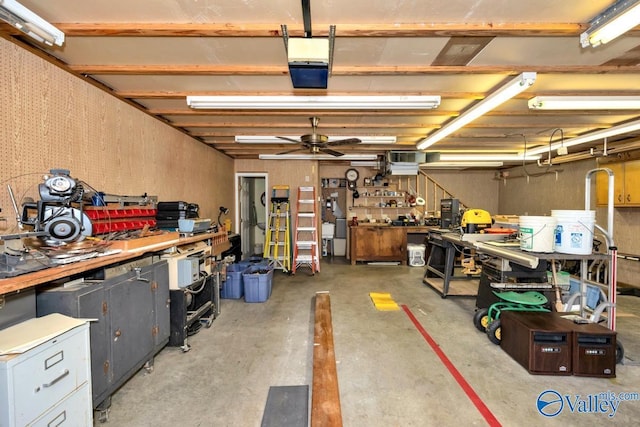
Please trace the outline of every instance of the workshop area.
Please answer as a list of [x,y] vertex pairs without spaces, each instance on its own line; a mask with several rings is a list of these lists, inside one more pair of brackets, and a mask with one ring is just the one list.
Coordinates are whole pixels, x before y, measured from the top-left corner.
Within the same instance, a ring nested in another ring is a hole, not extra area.
[[[615,393],[636,390],[640,372],[636,361],[618,365],[615,379],[572,376],[531,375],[508,355],[473,327],[474,301],[470,299],[442,298],[426,286],[419,286],[423,269],[409,266],[374,266],[325,263],[321,273],[311,281],[301,275],[275,277],[272,297],[264,305],[249,305],[233,300],[223,302],[224,315],[214,322],[214,327],[193,336],[193,350],[185,354],[174,348],[159,353],[153,374],[139,373],[114,396],[109,424],[121,426],[130,425],[260,425],[270,387],[310,385],[312,381],[314,298],[316,292],[328,291],[330,296],[343,425],[400,426],[442,425],[577,426],[584,424],[610,422],[607,415],[564,411],[555,418],[543,418],[536,409],[538,395],[550,388],[573,398],[608,391]],[[637,326],[638,297],[624,296],[619,298],[619,334],[629,354],[640,354],[640,337]],[[405,305],[435,344],[429,344],[404,310],[378,311],[370,298],[370,292],[390,293],[397,305]],[[617,425],[634,425],[640,412],[638,402],[622,402],[612,421]]]
[[249,426],[276,427],[474,425],[507,426],[635,424],[640,416],[640,111],[640,0],[538,0],[527,2],[435,0],[325,2],[309,0],[153,1],[0,0],[0,427],[51,425],[89,426]]

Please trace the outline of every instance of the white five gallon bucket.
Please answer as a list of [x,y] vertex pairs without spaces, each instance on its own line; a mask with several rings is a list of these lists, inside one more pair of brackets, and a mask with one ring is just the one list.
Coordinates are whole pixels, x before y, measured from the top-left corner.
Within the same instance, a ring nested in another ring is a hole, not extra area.
[[555,236],[555,251],[561,253],[583,255],[590,255],[592,251],[595,221],[595,211],[591,210],[551,210],[552,217],[556,218],[557,222]]
[[519,216],[519,223],[520,249],[533,252],[554,252],[554,243],[556,228],[556,218],[548,216]]

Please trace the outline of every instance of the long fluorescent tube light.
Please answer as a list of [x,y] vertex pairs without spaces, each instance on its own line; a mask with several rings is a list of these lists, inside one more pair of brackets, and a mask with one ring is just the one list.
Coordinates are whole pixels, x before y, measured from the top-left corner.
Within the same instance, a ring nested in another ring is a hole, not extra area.
[[506,101],[530,87],[536,80],[536,72],[524,72],[496,91],[432,134],[427,137],[417,144],[416,148],[419,150],[424,150],[439,141],[481,116],[495,108]]
[[349,161],[354,160],[376,160],[378,155],[372,154],[346,154],[342,156],[336,156],[321,154],[260,154],[258,159],[265,160],[341,160]]
[[57,28],[33,12],[14,0],[0,0],[0,18],[10,24],[30,37],[40,42],[50,46],[56,45],[61,46],[64,44],[65,34]]
[[420,166],[421,169],[460,169],[476,167],[499,167],[503,166],[503,162],[497,161],[483,161],[479,162],[475,161],[450,161],[446,162],[435,162],[421,163]]
[[583,48],[591,46],[596,47],[602,44],[605,44],[625,33],[640,24],[640,1],[636,0],[619,0],[599,15],[590,21],[590,26],[585,32],[580,35],[581,44]]
[[569,147],[586,143],[614,136],[640,130],[640,120],[636,120],[631,122],[606,129],[589,133],[560,142],[551,144],[551,147],[544,145],[527,151],[527,156],[548,153],[549,150],[554,151],[562,146]]
[[[276,136],[263,136],[259,135],[255,136],[251,135],[235,136],[235,143],[268,144],[272,144],[276,143],[283,144],[290,144],[295,143],[281,138],[287,138],[295,140],[299,140],[299,136],[284,136],[280,138]],[[330,142],[345,139],[358,138],[365,144],[395,144],[397,138],[394,136],[335,136],[333,137],[329,137],[328,141]]]
[[533,155],[529,153],[525,156],[521,154],[453,154],[439,153],[439,161],[463,161],[467,162],[482,161],[516,161],[529,160],[534,161],[540,159],[542,155]]
[[313,110],[330,109],[431,109],[439,107],[441,96],[187,96],[186,100],[189,107],[196,109],[256,109],[260,110],[269,109],[309,109]]
[[606,110],[625,109],[640,110],[640,97],[634,96],[538,96],[531,98],[528,102],[529,109],[546,110]]
[[379,161],[366,161],[362,160],[358,161],[359,160],[355,160],[350,162],[350,166],[359,167],[373,167],[377,168],[381,166]]

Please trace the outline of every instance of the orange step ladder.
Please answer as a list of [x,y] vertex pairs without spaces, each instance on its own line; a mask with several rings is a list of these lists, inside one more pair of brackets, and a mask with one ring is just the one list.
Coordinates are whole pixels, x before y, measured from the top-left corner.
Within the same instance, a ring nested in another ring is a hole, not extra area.
[[313,274],[320,271],[320,266],[318,252],[318,240],[317,225],[318,221],[317,212],[317,203],[315,187],[311,186],[303,186],[298,188],[297,207],[295,222],[294,237],[294,251],[292,267],[292,273],[293,275],[300,266],[308,266]]

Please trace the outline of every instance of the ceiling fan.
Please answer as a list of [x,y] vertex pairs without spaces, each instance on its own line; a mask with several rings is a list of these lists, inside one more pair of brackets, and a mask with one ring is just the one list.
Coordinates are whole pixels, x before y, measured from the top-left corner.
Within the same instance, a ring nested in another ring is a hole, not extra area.
[[357,144],[361,143],[361,140],[357,138],[349,138],[330,141],[328,136],[317,133],[317,128],[319,121],[319,117],[310,117],[312,128],[312,133],[310,134],[302,135],[299,140],[286,137],[277,137],[281,139],[297,143],[302,145],[302,148],[297,148],[278,154],[287,154],[298,151],[309,150],[311,154],[325,153],[337,157],[345,155],[328,147],[330,147]]

